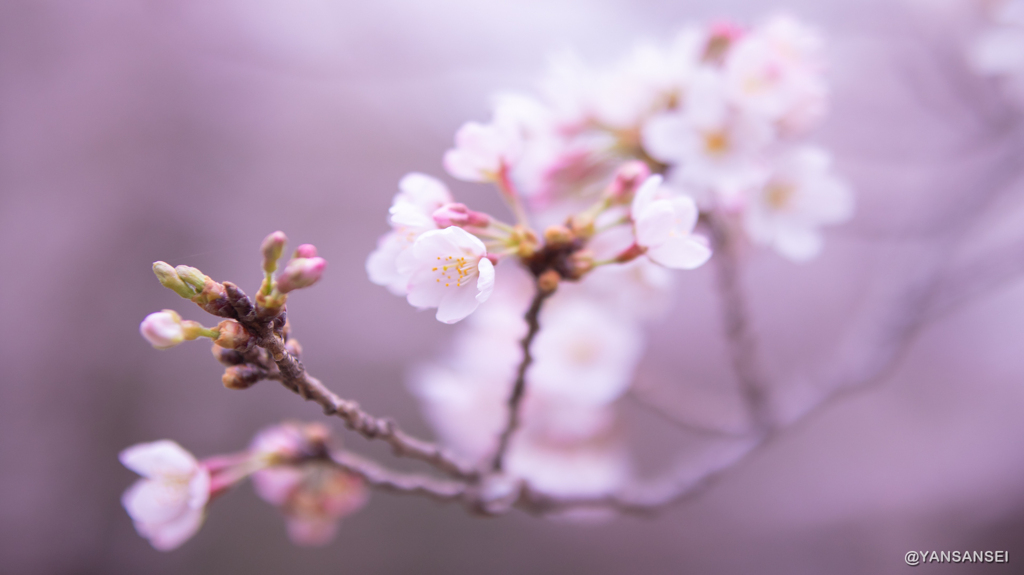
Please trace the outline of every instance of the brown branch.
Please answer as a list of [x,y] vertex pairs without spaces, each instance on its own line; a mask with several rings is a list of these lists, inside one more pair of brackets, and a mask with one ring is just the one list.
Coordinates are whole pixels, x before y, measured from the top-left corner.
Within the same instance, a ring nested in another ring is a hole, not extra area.
[[452,476],[465,479],[474,479],[478,474],[476,470],[456,460],[438,445],[413,437],[402,431],[392,419],[375,417],[362,410],[357,402],[344,399],[332,392],[321,382],[307,373],[300,361],[286,350],[284,341],[275,333],[273,320],[259,319],[252,302],[242,290],[230,282],[223,282],[230,303],[238,313],[238,320],[255,340],[255,345],[266,350],[273,359],[279,374],[268,373],[268,379],[276,379],[289,389],[309,401],[313,401],[322,407],[326,415],[336,415],[344,421],[347,427],[368,439],[379,439],[389,444],[396,455],[423,461]]
[[372,487],[390,492],[420,495],[440,501],[456,501],[462,499],[467,489],[467,484],[462,482],[437,479],[419,474],[404,474],[387,469],[368,459],[347,451],[338,450],[329,453],[329,460],[340,468],[361,478]]
[[759,367],[757,357],[757,342],[749,321],[749,312],[745,295],[741,285],[740,268],[734,239],[730,238],[726,223],[713,215],[708,218],[714,249],[712,261],[715,268],[721,315],[732,369],[737,378],[749,412],[755,432],[768,429],[772,424],[764,378]]
[[522,359],[518,367],[515,381],[510,395],[507,402],[508,412],[507,421],[499,437],[497,448],[491,463],[491,470],[499,473],[503,467],[503,460],[508,448],[512,436],[520,424],[520,407],[525,391],[526,383],[525,379],[526,373],[533,360],[530,348],[540,327],[538,317],[545,300],[552,295],[555,291],[543,289],[538,284],[531,304],[524,317],[528,327],[527,333],[520,342],[522,353]]

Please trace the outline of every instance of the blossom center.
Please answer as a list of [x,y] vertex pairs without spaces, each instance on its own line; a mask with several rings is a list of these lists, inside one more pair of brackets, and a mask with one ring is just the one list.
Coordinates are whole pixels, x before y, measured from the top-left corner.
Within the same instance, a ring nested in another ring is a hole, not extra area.
[[472,279],[478,275],[478,260],[474,258],[468,258],[465,256],[437,256],[438,263],[431,270],[435,275],[435,282],[446,287],[460,287],[469,283]]

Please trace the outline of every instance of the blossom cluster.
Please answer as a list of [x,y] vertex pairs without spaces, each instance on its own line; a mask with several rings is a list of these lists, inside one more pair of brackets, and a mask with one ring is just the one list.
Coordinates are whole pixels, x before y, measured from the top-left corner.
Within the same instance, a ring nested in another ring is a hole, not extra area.
[[984,18],[985,26],[977,36],[970,50],[970,60],[976,70],[984,74],[996,77],[1005,83],[1008,91],[1019,100],[1024,101],[1024,0],[1000,0],[984,4]]
[[[667,47],[640,46],[627,58],[606,69],[593,69],[570,57],[557,60],[541,84],[540,95],[503,94],[496,98],[492,122],[462,125],[442,163],[452,178],[494,184],[511,209],[513,223],[459,204],[442,181],[417,172],[403,178],[389,212],[390,229],[367,260],[369,278],[419,308],[437,308],[437,319],[448,324],[468,318],[447,358],[415,369],[409,384],[445,445],[476,462],[491,456],[503,428],[525,341],[532,351],[521,409],[523,422],[511,440],[504,470],[553,495],[596,495],[612,491],[631,475],[615,404],[627,391],[644,347],[643,324],[661,315],[669,304],[674,270],[694,270],[712,258],[712,235],[725,234],[725,241],[765,246],[796,262],[813,258],[822,249],[821,225],[840,223],[852,215],[852,194],[833,172],[828,153],[802,140],[824,115],[828,101],[820,39],[814,31],[782,15],[753,28],[721,23],[682,30]],[[539,316],[540,332],[531,343],[524,315],[534,293],[553,291]]]
[[200,530],[210,502],[247,478],[251,478],[257,493],[263,500],[280,509],[285,518],[290,538],[299,545],[322,545],[332,541],[339,519],[361,508],[367,500],[367,492],[362,480],[330,464],[324,454],[328,430],[317,424],[285,423],[260,431],[247,451],[199,460],[174,441],[164,440],[134,445],[121,452],[120,461],[142,477],[123,494],[122,502],[132,519],[138,532],[149,540],[155,548],[167,551],[178,547]]

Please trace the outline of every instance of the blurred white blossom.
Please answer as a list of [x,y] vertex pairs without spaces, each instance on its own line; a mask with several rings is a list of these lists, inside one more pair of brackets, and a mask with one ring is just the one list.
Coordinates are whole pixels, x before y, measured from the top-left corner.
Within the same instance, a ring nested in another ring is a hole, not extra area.
[[196,533],[203,522],[206,505],[210,496],[210,474],[193,455],[174,442],[167,439],[154,442],[134,445],[122,451],[118,457],[124,466],[143,476],[123,494],[122,503],[134,522],[136,530],[156,548],[164,551],[177,548]]

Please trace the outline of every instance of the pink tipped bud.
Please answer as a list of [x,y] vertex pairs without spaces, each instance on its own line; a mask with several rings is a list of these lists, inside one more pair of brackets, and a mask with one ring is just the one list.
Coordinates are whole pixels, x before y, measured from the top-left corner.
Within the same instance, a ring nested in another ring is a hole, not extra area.
[[311,244],[301,244],[296,250],[293,256],[294,259],[303,258],[313,258],[317,256],[317,250],[315,246]]
[[323,258],[316,257],[312,258],[301,258],[290,260],[277,281],[277,288],[279,292],[286,293],[313,285],[321,278],[327,262]]
[[646,163],[639,161],[631,161],[624,164],[618,169],[612,182],[609,187],[607,194],[614,200],[627,202],[637,188],[650,176],[650,170]]
[[433,218],[436,224],[441,228],[456,226],[487,227],[490,223],[490,218],[487,214],[470,210],[464,204],[458,203],[448,203],[436,210],[433,214]]
[[271,273],[277,269],[277,262],[280,258],[287,240],[286,235],[281,231],[275,231],[267,236],[263,241],[261,245],[261,251],[263,258],[263,268],[267,273]]
[[140,333],[155,349],[167,349],[175,346],[185,341],[185,336],[180,315],[172,310],[161,310],[163,311],[149,314],[140,324]]

